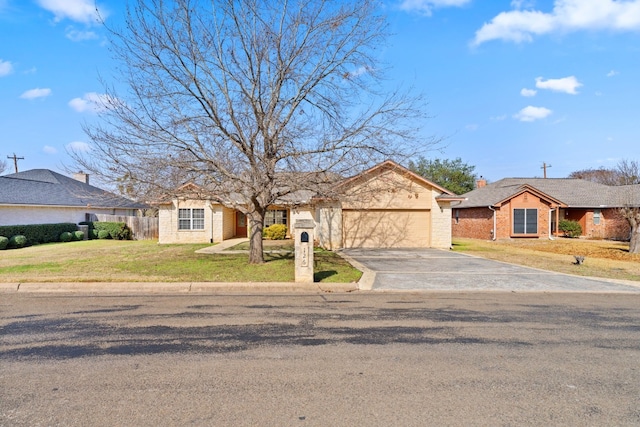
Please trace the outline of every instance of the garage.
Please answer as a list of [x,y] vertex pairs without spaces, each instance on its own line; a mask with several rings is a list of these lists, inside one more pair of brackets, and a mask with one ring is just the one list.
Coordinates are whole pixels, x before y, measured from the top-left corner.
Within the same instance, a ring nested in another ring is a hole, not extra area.
[[344,248],[425,248],[431,245],[430,210],[372,209],[363,210],[351,209],[346,209],[342,211],[343,226],[342,224]]

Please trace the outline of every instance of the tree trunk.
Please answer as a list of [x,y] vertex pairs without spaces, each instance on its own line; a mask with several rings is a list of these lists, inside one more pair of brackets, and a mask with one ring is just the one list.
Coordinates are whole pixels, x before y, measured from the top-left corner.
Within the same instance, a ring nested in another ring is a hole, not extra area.
[[631,228],[631,232],[629,246],[629,253],[640,253],[640,228],[637,223],[634,223]]
[[260,264],[264,263],[263,246],[263,233],[264,215],[255,212],[249,215],[248,214],[250,229],[250,238],[249,261],[250,264]]

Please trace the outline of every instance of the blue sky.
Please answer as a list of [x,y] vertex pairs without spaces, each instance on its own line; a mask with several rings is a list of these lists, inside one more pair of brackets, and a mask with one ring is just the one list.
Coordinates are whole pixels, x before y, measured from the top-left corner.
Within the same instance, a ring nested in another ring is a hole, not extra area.
[[[476,172],[493,182],[504,177],[542,177],[542,162],[552,165],[546,172],[548,177],[565,177],[574,170],[615,166],[620,159],[640,160],[639,122],[640,118],[640,0],[512,0],[386,0],[385,9],[393,34],[380,57],[389,68],[389,85],[411,86],[425,94],[431,118],[420,125],[425,136],[433,135],[445,138],[441,151],[424,151],[425,158],[457,158],[476,167]],[[8,161],[8,173],[13,172],[13,162],[5,157],[14,153],[21,157],[19,169],[47,168],[62,172],[72,164],[66,150],[88,150],[90,142],[82,130],[82,123],[97,121],[95,101],[105,92],[98,76],[108,78],[115,64],[111,61],[103,29],[96,24],[94,0],[0,0],[0,160]],[[103,0],[96,3],[109,24],[120,22],[124,11],[123,0]]]

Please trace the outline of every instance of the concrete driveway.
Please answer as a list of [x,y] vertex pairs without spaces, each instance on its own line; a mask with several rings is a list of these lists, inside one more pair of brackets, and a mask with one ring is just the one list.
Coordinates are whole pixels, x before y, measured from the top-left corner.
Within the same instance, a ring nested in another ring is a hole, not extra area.
[[387,290],[461,290],[544,291],[640,292],[640,283],[630,282],[617,282],[600,279],[574,276],[513,265],[449,251],[434,249],[345,249],[341,254],[366,272],[360,283],[362,289]]

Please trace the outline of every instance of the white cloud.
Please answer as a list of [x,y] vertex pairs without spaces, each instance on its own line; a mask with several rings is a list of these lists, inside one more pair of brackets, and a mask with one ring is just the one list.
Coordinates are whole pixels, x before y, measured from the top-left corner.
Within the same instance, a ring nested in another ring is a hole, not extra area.
[[606,76],[609,77],[613,77],[619,74],[619,72],[614,70],[612,70],[608,72]]
[[11,62],[0,59],[0,77],[2,77],[11,74],[13,71],[13,66]]
[[525,122],[530,122],[541,119],[545,118],[551,114],[552,114],[552,110],[542,107],[527,106],[521,110],[516,114],[513,117],[518,120]]
[[369,67],[365,66],[362,66],[349,73],[349,77],[356,77],[370,72],[373,70]]
[[520,94],[525,97],[532,97],[536,95],[537,93],[537,91],[533,89],[523,88],[522,90],[521,88]]
[[100,17],[106,18],[106,11],[99,8],[99,13],[96,9],[97,7],[94,0],[36,0],[40,7],[54,14],[55,21],[59,22],[65,19],[69,19],[76,22],[80,22],[86,24],[93,24],[97,23]]
[[93,92],[85,93],[82,98],[73,98],[68,104],[71,108],[78,112],[88,112],[97,113],[106,110],[110,104],[114,102],[112,98],[105,94],[100,94]]
[[99,37],[95,32],[91,31],[85,31],[77,30],[71,26],[66,28],[65,32],[65,36],[69,39],[75,42],[80,41],[96,39]]
[[558,32],[569,32],[587,30],[640,31],[640,0],[621,1],[617,0],[554,0],[553,10],[549,13],[533,10],[519,10],[518,6],[521,2],[512,2],[513,10],[500,13],[489,22],[484,24],[476,33],[472,45],[478,45],[491,40],[504,40],[518,43],[528,41],[532,41],[534,36]]
[[464,6],[472,0],[402,0],[399,6],[401,10],[420,13],[429,16],[432,14],[432,9],[444,7],[457,7]]
[[544,89],[571,94],[577,94],[579,93],[575,90],[579,87],[584,86],[576,78],[575,76],[571,76],[558,79],[551,79],[545,80],[541,77],[536,78],[536,87],[540,89]]
[[43,148],[43,151],[48,154],[55,154],[57,153],[57,149],[54,147],[47,145],[46,144]]
[[514,9],[528,9],[533,7],[536,1],[532,0],[512,0],[511,3],[511,7]]
[[74,141],[66,145],[66,149],[69,151],[74,152],[89,152],[91,149],[90,145],[84,142],[80,141]]
[[497,121],[502,121],[506,119],[507,117],[507,115],[505,114],[503,115],[495,116],[490,118],[490,120]]
[[20,98],[25,99],[30,99],[28,100],[39,98],[43,98],[51,95],[52,91],[48,88],[35,88],[26,91],[20,95]]

